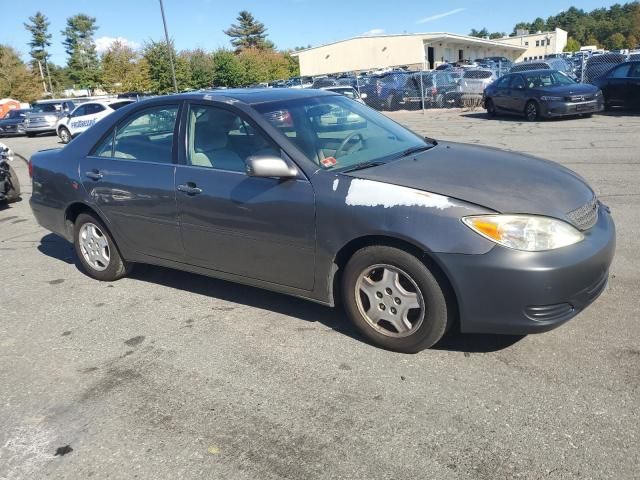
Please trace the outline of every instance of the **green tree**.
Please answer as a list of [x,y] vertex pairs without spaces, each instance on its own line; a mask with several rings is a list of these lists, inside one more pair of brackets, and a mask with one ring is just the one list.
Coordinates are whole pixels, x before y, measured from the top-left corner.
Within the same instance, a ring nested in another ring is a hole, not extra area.
[[215,68],[213,56],[201,49],[198,49],[190,51],[184,51],[179,54],[189,64],[191,77],[190,82],[190,87],[196,89],[201,89],[210,87],[212,84],[214,76]]
[[190,78],[189,63],[182,57],[175,54],[173,43],[170,44],[170,50],[167,46],[167,43],[163,41],[157,42],[151,41],[143,47],[143,58],[148,66],[149,76],[149,85],[151,91],[159,94],[165,94],[174,92],[169,53],[174,59],[177,86],[179,91],[191,88]]
[[618,32],[612,34],[608,37],[604,43],[605,47],[610,50],[617,50],[624,49],[626,45],[626,39],[624,35]]
[[18,53],[11,47],[0,44],[0,98],[13,98],[25,102],[31,102],[41,97],[42,92],[38,78],[27,67],[21,59]]
[[485,28],[480,29],[482,30],[471,29],[469,36],[477,37],[482,38],[490,36],[489,35],[489,31]]
[[112,93],[117,93],[129,91],[145,92],[151,89],[148,65],[134,49],[118,41],[112,43],[106,52],[102,55],[102,83],[107,90]]
[[93,36],[98,27],[95,25],[96,19],[83,14],[78,14],[67,19],[67,27],[61,32],[64,37],[63,45],[68,56],[68,62],[67,64],[69,77],[78,87],[92,89],[98,85],[100,77],[100,67]]
[[214,68],[213,85],[219,87],[236,87],[244,84],[244,68],[234,53],[228,50],[220,49],[213,53],[213,62]]
[[491,32],[489,36],[490,39],[498,39],[502,38],[506,36],[506,33],[504,32]]
[[626,39],[627,48],[632,49],[638,48],[639,44],[637,37],[633,34],[629,34]]
[[33,71],[39,72],[39,68],[42,67],[44,74],[47,75],[50,93],[52,94],[52,84],[51,77],[49,73],[48,62],[49,55],[46,48],[51,45],[50,39],[52,35],[47,31],[50,23],[45,15],[39,11],[33,16],[29,17],[30,23],[24,23],[24,27],[31,33],[31,39],[28,43],[31,49],[29,53],[32,59],[32,67]]
[[579,50],[581,46],[579,42],[572,37],[568,37],[567,43],[564,49],[565,52],[574,52],[579,51]]
[[546,29],[546,21],[539,17],[534,20],[534,21],[530,26],[530,30],[534,31],[532,32],[545,31]]
[[244,10],[239,13],[237,18],[238,24],[232,24],[230,28],[222,32],[232,38],[231,42],[238,52],[244,49],[250,48],[265,49],[274,49],[273,43],[267,39],[266,28],[263,23],[256,20],[250,12]]

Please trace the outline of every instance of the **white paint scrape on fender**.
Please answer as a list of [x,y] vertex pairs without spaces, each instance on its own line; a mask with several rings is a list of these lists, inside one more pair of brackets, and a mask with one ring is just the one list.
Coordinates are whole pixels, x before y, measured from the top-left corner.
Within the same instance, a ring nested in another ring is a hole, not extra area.
[[346,204],[352,206],[365,206],[374,207],[381,206],[388,208],[399,206],[414,206],[439,209],[441,210],[456,206],[448,197],[441,195],[396,185],[364,179],[354,179],[351,183],[345,201]]

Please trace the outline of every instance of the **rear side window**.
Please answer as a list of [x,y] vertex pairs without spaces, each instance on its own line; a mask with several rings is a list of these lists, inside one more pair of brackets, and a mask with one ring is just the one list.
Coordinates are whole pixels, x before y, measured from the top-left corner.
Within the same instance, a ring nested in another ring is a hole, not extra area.
[[105,108],[104,106],[100,104],[89,104],[87,105],[86,106],[87,110],[87,114],[96,114],[106,109]]
[[609,76],[611,78],[626,78],[628,75],[629,69],[629,65],[623,65],[621,66],[616,68],[612,70]]
[[172,153],[174,132],[178,109],[177,105],[161,106],[148,108],[137,112],[115,128],[93,151],[94,156],[106,157],[147,162],[172,163]]
[[633,78],[640,78],[640,62],[636,63],[631,66],[631,70],[629,76]]
[[521,76],[517,75],[513,77],[511,84],[511,88],[518,89],[524,89],[525,87],[525,83]]

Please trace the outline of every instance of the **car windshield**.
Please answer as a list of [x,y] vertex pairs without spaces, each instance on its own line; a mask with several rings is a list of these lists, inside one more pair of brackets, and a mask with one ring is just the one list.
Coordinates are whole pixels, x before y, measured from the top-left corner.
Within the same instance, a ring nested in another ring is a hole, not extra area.
[[543,88],[551,86],[556,86],[569,85],[577,83],[569,77],[557,71],[550,71],[546,72],[531,74],[526,74],[525,78],[528,88]]
[[271,124],[277,128],[311,160],[326,169],[347,169],[356,165],[373,162],[386,162],[410,149],[428,148],[431,144],[383,115],[359,103],[340,96],[319,96],[261,104],[254,106]]
[[53,113],[58,112],[62,109],[60,104],[48,103],[44,103],[46,104],[36,104],[32,106],[32,112],[41,113]]
[[4,119],[11,119],[23,117],[25,116],[25,111],[23,110],[10,110],[4,117]]
[[479,70],[468,70],[470,71],[465,71],[463,75],[465,79],[469,78],[476,79],[486,79],[491,77],[492,76],[492,72],[491,71]]

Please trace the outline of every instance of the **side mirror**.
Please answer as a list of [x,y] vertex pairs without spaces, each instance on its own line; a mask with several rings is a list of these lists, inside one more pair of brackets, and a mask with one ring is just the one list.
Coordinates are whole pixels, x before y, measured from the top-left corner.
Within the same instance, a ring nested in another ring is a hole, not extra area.
[[246,159],[246,171],[247,175],[255,177],[294,178],[298,176],[298,172],[296,168],[289,165],[286,161],[279,157],[271,155],[262,155],[258,156],[251,156]]
[[367,98],[367,93],[361,93],[360,96],[360,98],[365,99]]

